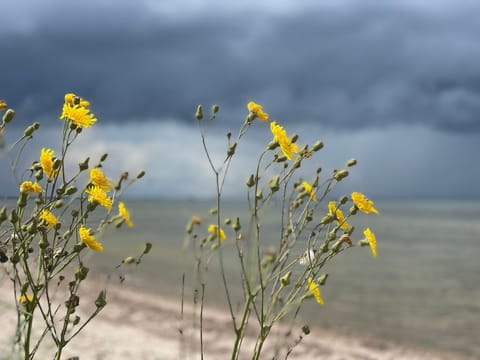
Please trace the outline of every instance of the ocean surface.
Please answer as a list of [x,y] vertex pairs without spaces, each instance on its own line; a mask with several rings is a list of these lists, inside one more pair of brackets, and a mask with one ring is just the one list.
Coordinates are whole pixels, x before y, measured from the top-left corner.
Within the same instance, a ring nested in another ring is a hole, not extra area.
[[[326,305],[319,306],[312,301],[301,311],[300,318],[307,319],[310,327],[322,327],[353,335],[358,334],[386,339],[406,344],[462,354],[480,358],[480,205],[480,201],[451,200],[376,200],[375,204],[381,215],[358,215],[352,221],[358,228],[353,238],[358,238],[364,226],[369,226],[377,234],[378,256],[374,258],[367,247],[354,247],[343,252],[323,269],[329,274],[327,284],[320,289]],[[180,287],[184,265],[182,251],[186,224],[193,214],[200,216],[208,227],[208,210],[214,207],[214,201],[126,200],[135,224],[134,228],[111,229],[101,238],[106,252],[91,254],[92,270],[124,277],[149,290],[180,299]],[[137,254],[145,242],[153,243],[152,250],[139,267],[130,270],[114,269],[124,256]],[[223,303],[221,286],[214,274],[218,268],[212,259],[212,280],[207,283],[207,303]],[[239,203],[231,201],[223,205],[223,217],[248,216],[247,210]],[[273,238],[263,240],[266,244],[274,239],[279,226],[273,210],[266,214],[264,228]],[[227,272],[232,279],[238,278],[239,271],[232,262],[227,261]],[[228,248],[228,238],[224,244]]]

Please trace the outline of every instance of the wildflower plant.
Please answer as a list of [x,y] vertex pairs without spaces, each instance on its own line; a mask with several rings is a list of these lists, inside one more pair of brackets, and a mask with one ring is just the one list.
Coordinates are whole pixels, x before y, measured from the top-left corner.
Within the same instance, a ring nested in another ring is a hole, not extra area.
[[[216,198],[214,207],[204,219],[195,215],[187,226],[184,247],[187,266],[183,277],[182,306],[181,311],[183,322],[180,332],[185,339],[188,320],[184,305],[190,300],[189,290],[192,285],[193,327],[198,329],[199,336],[190,336],[190,341],[197,342],[202,360],[206,355],[203,336],[209,271],[218,263],[224,298],[229,312],[232,338],[230,359],[248,358],[261,359],[269,337],[287,318],[293,325],[298,318],[299,310],[306,301],[314,301],[320,306],[328,306],[328,290],[323,291],[328,275],[324,268],[336,256],[354,247],[353,239],[357,239],[359,245],[370,246],[373,256],[377,256],[375,235],[370,228],[365,229],[363,234],[357,236],[350,220],[359,212],[379,214],[373,202],[360,192],[334,199],[331,193],[334,188],[349,175],[349,168],[356,164],[356,159],[349,160],[343,168],[334,170],[329,174],[324,174],[320,168],[311,163],[312,155],[323,148],[323,142],[300,145],[298,135],[290,135],[284,127],[275,121],[270,121],[271,139],[265,139],[265,147],[252,167],[244,189],[249,211],[247,215],[229,218],[224,215],[224,185],[241,140],[252,127],[263,126],[270,118],[260,105],[250,101],[247,106],[248,113],[236,136],[228,133],[224,160],[219,164],[214,163],[207,144],[206,128],[217,116],[219,107],[214,105],[209,119],[204,119],[202,106],[198,107],[195,115],[199,128],[204,151],[215,182]],[[300,327],[301,331],[297,339],[269,345],[268,358],[287,358],[293,350],[310,331],[308,324]],[[273,232],[263,221],[267,216],[276,218],[277,229]],[[232,273],[240,275],[240,283],[236,282]],[[303,174],[309,174],[307,180],[300,175],[300,168]],[[249,341],[244,341],[248,334]]]
[[[102,234],[107,227],[134,226],[124,202],[118,201],[127,187],[145,174],[142,170],[134,179],[128,179],[127,173],[123,173],[115,183],[103,173],[103,165],[107,158],[105,153],[93,167],[88,157],[79,164],[76,171],[68,172],[69,154],[74,143],[84,130],[90,128],[97,120],[90,108],[90,103],[74,94],[67,93],[60,118],[63,124],[58,151],[48,148],[42,148],[30,167],[20,176],[17,203],[12,208],[2,207],[0,213],[0,265],[11,281],[17,315],[17,323],[12,352],[25,360],[35,358],[45,339],[50,337],[54,346],[54,359],[61,359],[63,350],[107,304],[107,294],[105,289],[100,292],[91,307],[91,313],[82,320],[77,311],[80,301],[80,290],[89,273],[87,265],[89,255],[93,252],[103,252]],[[12,171],[16,174],[19,160],[26,146],[40,126],[38,122],[26,128],[21,138],[8,148],[1,144],[9,159],[15,154],[14,159],[10,161]],[[6,128],[16,115],[13,109],[7,109],[6,101],[0,101],[0,110],[3,114],[0,135],[1,141]],[[137,258],[130,256],[119,264],[139,264],[143,256],[151,250],[151,244],[147,243]]]

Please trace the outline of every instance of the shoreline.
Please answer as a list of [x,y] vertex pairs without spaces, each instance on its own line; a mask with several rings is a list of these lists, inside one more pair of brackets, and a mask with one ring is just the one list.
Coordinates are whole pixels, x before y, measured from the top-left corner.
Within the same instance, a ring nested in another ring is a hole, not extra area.
[[[77,356],[81,359],[140,359],[155,360],[200,359],[200,352],[189,339],[198,338],[198,330],[192,332],[190,320],[184,323],[183,329],[184,343],[180,339],[180,298],[176,299],[136,287],[135,284],[123,285],[114,285],[110,283],[107,288],[107,306],[65,349],[63,359]],[[356,334],[348,335],[312,326],[310,334],[303,337],[299,345],[293,351],[287,359],[296,360],[304,359],[351,360],[357,359],[370,360],[420,360],[424,359],[441,360],[451,359],[466,360],[474,358],[454,353],[443,352],[400,344],[390,341]],[[204,354],[206,359],[221,360],[229,357],[232,346],[232,340],[229,334],[233,333],[229,314],[217,308],[207,307],[204,312],[203,333],[205,349]],[[4,334],[13,334],[15,317],[13,302],[7,299],[12,296],[5,280],[0,286],[0,322],[7,325]],[[86,284],[82,293],[79,314],[84,319],[94,307],[94,300],[106,281],[92,278]],[[293,344],[299,339],[300,329],[291,331],[280,325],[271,337],[286,343]],[[263,357],[273,356],[275,349],[274,343],[266,343]],[[37,354],[39,359],[52,357],[52,350],[43,349]],[[254,339],[247,335],[242,346],[246,350],[254,344]],[[4,353],[10,337],[6,336],[0,342],[0,353]],[[239,359],[249,359],[252,355],[242,353]],[[190,313],[191,306],[186,306],[186,315]]]

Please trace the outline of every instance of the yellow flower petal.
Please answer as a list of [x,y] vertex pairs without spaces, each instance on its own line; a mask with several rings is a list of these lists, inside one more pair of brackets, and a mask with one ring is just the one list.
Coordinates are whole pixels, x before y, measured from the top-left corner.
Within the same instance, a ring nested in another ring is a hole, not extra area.
[[133,223],[130,218],[130,214],[128,210],[126,208],[123,202],[119,202],[119,203],[118,207],[120,216],[123,218],[128,226],[131,227],[133,226]]
[[43,171],[47,176],[47,177],[51,179],[55,177],[55,176],[58,171],[57,171],[53,169],[54,155],[54,151],[50,149],[43,148],[41,149],[40,158],[40,163],[42,167]]
[[308,288],[309,292],[313,295],[318,304],[323,305],[324,303],[323,299],[322,299],[319,287],[312,278],[308,278]]
[[302,185],[306,193],[309,195],[312,200],[312,201],[316,202],[317,200],[315,192],[314,192],[312,187],[308,182],[304,181],[303,181]]
[[213,224],[210,224],[208,228],[208,232],[215,234],[215,238],[216,237],[218,236],[221,241],[223,241],[226,239],[226,235],[224,231],[221,228],[217,230],[217,226]]
[[370,246],[372,254],[375,258],[377,255],[377,243],[375,234],[369,229],[371,228],[366,228],[364,231],[365,238],[366,238]]
[[97,167],[90,170],[90,182],[94,185],[99,187],[107,191],[113,187],[113,186],[109,181],[111,180],[108,178],[106,178],[103,172],[100,168]]
[[350,195],[354,203],[358,208],[361,211],[367,214],[371,212],[377,214],[380,212],[373,206],[374,202],[370,200],[363,194],[359,192],[354,192]]
[[20,192],[25,193],[38,193],[42,192],[42,188],[41,187],[37,182],[33,183],[30,181],[24,181],[20,186]]
[[88,200],[90,202],[96,202],[107,209],[107,210],[111,210],[112,205],[112,201],[108,196],[106,191],[101,188],[97,186],[92,186],[85,190],[85,193],[89,195]]
[[58,220],[55,215],[51,212],[45,209],[43,209],[39,217],[42,221],[43,219],[47,225],[47,226],[51,227],[55,226],[58,222]]
[[97,241],[93,235],[91,235],[91,229],[86,228],[82,225],[79,230],[79,235],[81,239],[85,244],[86,246],[95,251],[99,252],[103,252],[103,247],[101,243]]
[[263,107],[260,105],[252,101],[250,101],[247,105],[248,110],[252,113],[254,114],[254,116],[260,120],[264,121],[268,120],[269,116],[268,114],[263,111]]
[[271,132],[272,132],[274,136],[274,140],[279,144],[283,154],[288,158],[286,159],[293,160],[293,153],[298,153],[298,146],[294,143],[292,143],[291,139],[288,137],[286,132],[283,127],[277,124],[274,121],[270,123]]

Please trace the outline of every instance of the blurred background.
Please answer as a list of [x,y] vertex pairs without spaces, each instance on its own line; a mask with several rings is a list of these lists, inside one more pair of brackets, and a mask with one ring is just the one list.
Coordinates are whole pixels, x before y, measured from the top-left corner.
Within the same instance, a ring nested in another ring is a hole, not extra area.
[[[227,131],[236,132],[247,114],[246,103],[252,100],[263,105],[270,118],[285,127],[288,133],[298,133],[300,145],[322,139],[326,147],[311,160],[312,168],[337,169],[353,156],[359,160],[350,177],[338,189],[339,195],[359,189],[375,201],[381,215],[364,219],[377,233],[379,256],[375,259],[358,249],[331,266],[332,284],[323,293],[329,309],[318,312],[318,324],[355,332],[360,331],[404,342],[479,356],[480,319],[480,291],[476,277],[480,270],[479,180],[480,100],[479,2],[466,0],[404,1],[397,0],[275,1],[163,0],[87,0],[83,2],[7,0],[0,14],[0,98],[18,113],[5,134],[6,143],[14,141],[32,121],[42,123],[16,172],[0,172],[0,196],[4,199],[17,193],[18,183],[26,177],[22,170],[37,159],[41,147],[58,145],[61,109],[64,93],[73,92],[89,101],[99,123],[83,132],[70,157],[73,165],[90,155],[110,154],[104,170],[113,179],[120,175],[114,172],[146,170],[147,175],[126,193],[133,203],[132,214],[137,226],[118,242],[128,248],[134,238],[154,242],[161,251],[153,252],[151,265],[135,273],[141,279],[158,279],[158,289],[173,280],[158,269],[170,267],[171,254],[179,251],[185,225],[192,214],[209,208],[216,189],[202,149],[194,113],[197,105],[202,103],[207,114],[212,103],[221,105],[219,115],[207,132],[210,153],[216,159],[224,158]],[[233,205],[245,196],[244,183],[253,168],[252,160],[272,138],[267,124],[255,122],[238,149],[224,192]],[[0,152],[0,168],[8,169],[8,156]]]

